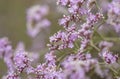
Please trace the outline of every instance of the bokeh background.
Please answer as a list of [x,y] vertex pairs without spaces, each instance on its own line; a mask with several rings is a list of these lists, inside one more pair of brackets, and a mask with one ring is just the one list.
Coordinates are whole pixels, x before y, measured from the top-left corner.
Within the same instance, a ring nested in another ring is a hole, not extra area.
[[[39,33],[43,35],[44,37],[45,35],[45,41],[46,43],[44,44],[48,43],[48,41],[49,37],[47,36],[50,36],[58,30],[61,28],[58,25],[58,18],[60,18],[59,13],[58,11],[57,13],[56,2],[55,0],[0,0],[0,38],[4,37],[8,37],[11,42],[11,43],[13,46],[13,48],[15,48],[18,42],[23,41],[25,45],[28,50],[30,49],[33,42],[34,42],[33,39],[32,39],[27,35],[26,28],[26,10],[31,7],[35,5],[46,5],[50,6],[50,11],[47,17],[51,22],[51,25],[49,29],[49,32],[45,33],[47,32],[41,32]],[[2,76],[6,73],[5,70],[6,72],[6,67],[3,61],[1,59],[0,62],[0,79],[1,79],[1,75]],[[43,42],[40,40],[36,41],[39,42]],[[40,35],[38,39],[42,39],[40,37]]]
[[[48,16],[49,20],[50,20],[54,23],[51,23],[55,25],[51,25],[51,29],[52,28],[54,27],[53,26],[57,25],[57,20],[53,20],[55,21],[52,20],[57,18],[57,14],[54,9],[55,9],[56,3],[54,0],[49,0],[51,1],[48,0],[44,1],[46,0],[41,1],[43,0],[0,0],[0,37],[5,37],[3,36],[9,37],[10,40],[12,40],[12,43],[15,47],[15,44],[19,41],[24,41],[27,46],[28,47],[30,43],[31,39],[27,36],[26,31],[26,10],[32,6],[36,5],[37,4],[43,5],[46,4],[52,7],[50,7],[50,12]],[[55,28],[56,29],[52,30],[50,34],[51,34],[55,31],[54,30],[57,30],[57,26],[53,28]],[[50,16],[52,17],[49,17]]]

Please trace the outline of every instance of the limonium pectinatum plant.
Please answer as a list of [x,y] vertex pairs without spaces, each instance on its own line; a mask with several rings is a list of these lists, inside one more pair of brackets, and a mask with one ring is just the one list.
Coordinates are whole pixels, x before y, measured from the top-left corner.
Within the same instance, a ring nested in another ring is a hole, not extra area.
[[[7,37],[0,38],[0,59],[2,59],[5,63],[7,67],[7,71],[5,75],[3,75],[2,79],[120,79],[120,65],[119,52],[116,52],[117,50],[112,50],[112,48],[117,47],[119,51],[119,49],[120,45],[115,45],[120,42],[120,37],[119,39],[120,29],[120,0],[57,0],[57,5],[58,7],[62,7],[65,11],[62,18],[57,20],[59,21],[58,22],[59,26],[63,28],[51,36],[49,38],[48,50],[46,54],[44,56],[44,62],[37,62],[35,61],[40,60],[38,53],[32,52],[31,56],[31,52],[27,51],[23,43],[19,43],[15,50],[13,48],[11,44],[11,43]],[[45,17],[49,14],[49,9],[50,7],[46,5],[42,6],[38,5],[34,5],[36,6],[30,7],[27,11],[27,34],[33,39],[35,39],[38,34],[42,29],[46,29],[51,25],[51,21]],[[108,37],[107,35],[103,35],[103,33],[106,33],[109,26],[111,26],[114,31],[116,35],[116,37]]]

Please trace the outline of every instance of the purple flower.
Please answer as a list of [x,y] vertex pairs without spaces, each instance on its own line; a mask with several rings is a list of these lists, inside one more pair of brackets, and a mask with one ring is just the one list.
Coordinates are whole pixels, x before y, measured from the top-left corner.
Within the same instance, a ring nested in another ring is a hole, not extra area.
[[94,59],[90,59],[82,61],[84,60],[71,60],[69,61],[68,59],[66,60],[62,63],[62,66],[64,70],[63,69],[64,78],[62,79],[67,79],[67,78],[72,79],[76,78],[74,79],[88,79],[87,75],[85,74],[91,70],[91,66],[97,64],[97,61]]
[[79,10],[79,6],[75,5],[74,5],[69,8],[68,9],[69,12],[73,14],[77,14],[78,10]]
[[90,25],[92,25],[96,23],[101,19],[103,18],[103,14],[99,13],[97,13],[94,15],[91,13],[88,14],[87,23]]
[[120,8],[119,10],[120,6],[120,1],[116,0],[115,0],[111,2],[108,7],[110,8],[109,11],[111,11],[118,15],[120,15]]
[[68,27],[70,20],[71,22],[71,17],[69,16],[63,15],[63,18],[59,20],[59,25],[61,25],[65,27]]
[[57,3],[58,4],[63,5],[61,6],[66,6],[68,4],[69,0],[58,0]]
[[114,27],[116,32],[119,33],[120,31],[120,19],[119,21],[120,17],[120,1],[118,0],[113,0],[109,5],[108,13],[107,14],[108,16],[107,23],[113,26]]
[[33,20],[33,19],[37,21],[41,20],[42,18],[48,14],[48,7],[46,6],[34,5],[36,6],[30,7],[27,11],[27,20]]
[[5,38],[1,38],[0,41],[0,58],[7,56],[10,56],[12,53],[12,46],[11,46],[9,41],[8,38],[4,37]]
[[55,56],[53,51],[51,51],[45,55],[46,62],[48,65],[55,66],[56,60],[56,56]]
[[107,51],[103,51],[102,56],[106,63],[110,64],[115,63],[118,61],[118,55],[113,55],[111,52]]
[[11,45],[10,44],[10,40],[9,42],[8,38],[4,37],[5,38],[1,38],[0,41],[0,58],[4,58],[3,59],[8,68],[8,71],[14,70],[13,65],[12,59],[13,55],[13,50]]
[[21,79],[17,73],[13,72],[9,72],[8,75],[5,76],[1,79]]
[[[50,47],[50,49],[54,49],[55,50],[59,49],[59,50],[67,48],[73,48],[74,46],[75,39],[76,41],[78,37],[78,33],[75,31],[75,27],[73,24],[72,26],[67,28],[66,31],[66,32],[59,31],[52,36],[50,38],[50,42],[53,44],[49,45]],[[57,44],[58,43],[60,44]]]
[[82,3],[86,0],[70,0],[71,4],[75,4]]
[[103,49],[107,49],[112,47],[113,45],[113,43],[111,42],[103,41],[99,43],[99,47]]
[[29,36],[34,38],[36,35],[37,37],[37,35],[41,30],[43,28],[49,27],[51,24],[49,20],[45,19],[45,17],[48,13],[48,6],[41,6],[38,5],[34,6],[28,9],[27,12],[27,32]]
[[34,72],[36,75],[36,79],[61,79],[60,74],[59,76],[60,72],[58,71],[56,71],[56,66],[48,65],[46,64],[48,63],[44,63],[39,65],[38,64],[37,68],[35,68]]
[[[110,69],[105,64],[109,64],[115,68],[119,68],[118,58],[119,58],[117,54],[114,54],[107,50],[114,45],[110,42],[104,41],[108,39],[106,38],[100,39],[96,41],[96,35],[97,29],[98,31],[97,26],[102,24],[101,22],[102,18],[104,18],[98,8],[97,2],[99,2],[100,1],[90,0],[58,0],[58,2],[57,3],[61,5],[67,9],[67,13],[63,16],[63,18],[59,20],[59,26],[63,26],[63,30],[59,31],[49,38],[50,44],[48,44],[49,49],[47,53],[45,55],[43,62],[37,63],[36,60],[40,56],[34,52],[26,52],[26,50],[23,43],[20,42],[17,47],[13,50],[12,46],[7,38],[1,38],[0,41],[0,56],[4,61],[8,68],[7,75],[2,78],[5,79],[22,79],[18,76],[21,76],[25,74],[25,77],[29,79],[87,79],[94,78],[96,75],[102,78],[107,79],[113,79],[114,75],[119,76],[119,72],[112,69],[110,73],[108,73]],[[27,10],[27,32],[29,36],[33,38],[36,37],[39,32],[43,29],[49,28],[50,24],[51,24],[49,20],[44,17],[48,14],[48,6],[41,6],[37,5],[32,7]],[[119,31],[120,20],[119,14],[120,16],[119,4],[120,4],[119,0],[115,0],[110,2],[110,4],[108,12],[108,24],[110,24],[114,26],[117,32],[118,31]],[[93,50],[96,49],[98,52],[101,51],[100,55],[101,57],[106,63],[102,63],[98,56],[92,54],[96,53],[97,52]],[[60,51],[64,52],[62,53],[57,53]],[[37,47],[41,44],[40,43],[36,43],[39,44]],[[78,45],[76,44],[80,44],[80,48]],[[114,64],[115,66],[111,65]],[[36,38],[35,43],[37,39]],[[93,52],[91,53],[88,52]],[[91,56],[93,55],[94,57]]]
[[25,69],[30,67],[31,63],[31,61],[27,54],[27,52],[23,51],[18,51],[15,55],[13,61],[14,59],[14,63],[16,68],[20,73]]

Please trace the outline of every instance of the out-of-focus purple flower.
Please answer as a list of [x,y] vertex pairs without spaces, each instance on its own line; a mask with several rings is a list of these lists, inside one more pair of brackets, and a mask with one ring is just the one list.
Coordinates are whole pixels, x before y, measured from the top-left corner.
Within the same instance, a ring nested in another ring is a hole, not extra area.
[[4,37],[5,38],[1,38],[0,41],[0,58],[11,55],[12,53],[12,46],[11,46],[9,41],[8,38]]
[[103,10],[101,11],[105,13],[106,11],[107,13],[109,2],[109,0],[106,0],[102,1],[98,1],[99,4],[100,2],[100,8]]
[[70,0],[71,4],[79,4],[84,2],[86,0]]
[[117,77],[117,79],[120,79],[120,77]]
[[65,6],[68,4],[69,0],[58,0],[57,3],[58,4]]
[[3,59],[8,68],[8,71],[14,70],[13,65],[12,59],[13,55],[13,50],[11,45],[10,44],[10,40],[9,42],[8,38],[4,37],[5,38],[1,38],[0,41],[0,58],[4,58]]
[[40,20],[45,16],[48,14],[48,6],[44,6],[37,5],[30,7],[27,11],[27,20],[33,20],[34,18],[35,21],[39,21]]
[[19,42],[16,47],[16,52],[19,51],[24,51],[25,50],[25,46],[23,42]]
[[103,41],[99,43],[99,47],[102,49],[107,49],[112,47],[113,45],[113,43],[105,41]]
[[88,70],[91,70],[91,66],[97,64],[97,61],[94,59],[87,59],[83,61],[84,60],[78,60],[80,59],[75,60],[77,59],[73,60],[70,60],[66,59],[62,64],[62,66],[64,70],[63,69],[64,79],[70,78],[68,79],[75,79],[73,78],[78,79],[89,79],[86,74],[86,73],[90,71]]
[[48,13],[48,10],[49,12],[48,6],[43,6],[38,5],[34,6],[28,9],[27,12],[27,32],[30,37],[34,37],[38,35],[37,34],[41,31],[42,28],[46,28],[50,26],[51,25],[50,21],[45,18],[45,17]]
[[112,25],[115,29],[118,34],[120,31],[120,19],[119,21],[120,17],[120,1],[118,0],[114,0],[109,4],[108,15],[107,13],[108,16],[107,23]]
[[111,11],[115,13],[116,14],[120,15],[120,1],[119,0],[115,0],[110,3],[112,4],[109,4],[109,9],[110,7],[109,11]]

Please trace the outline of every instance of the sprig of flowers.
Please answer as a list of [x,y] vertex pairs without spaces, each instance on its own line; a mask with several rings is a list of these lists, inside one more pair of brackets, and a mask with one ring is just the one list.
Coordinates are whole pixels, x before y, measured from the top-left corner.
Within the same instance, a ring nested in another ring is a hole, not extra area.
[[[60,26],[63,26],[63,30],[59,30],[59,31],[49,38],[50,42],[50,43],[46,45],[49,47],[48,51],[45,55],[45,60],[43,63],[39,63],[33,64],[34,60],[35,59],[31,59],[30,52],[28,52],[25,48],[23,44],[22,45],[18,45],[18,47],[14,50],[11,44],[8,39],[9,38],[1,38],[0,41],[0,58],[3,59],[6,64],[8,68],[8,70],[6,74],[2,79],[24,79],[21,77],[22,73],[26,78],[25,79],[95,79],[96,77],[102,79],[115,79],[113,78],[119,79],[120,77],[119,71],[116,69],[120,67],[119,59],[119,55],[117,54],[112,53],[110,49],[114,44],[112,42],[105,40],[107,39],[98,32],[100,26],[107,23],[115,25],[119,25],[119,22],[110,23],[109,19],[112,20],[115,18],[111,18],[111,14],[119,19],[119,8],[119,0],[112,1],[110,4],[110,8],[108,11],[108,16],[107,21],[104,16],[104,15],[101,11],[99,5],[97,4],[97,0],[58,0],[57,3],[59,5],[66,8],[68,13],[63,15],[63,18],[58,21]],[[40,7],[42,6],[35,6],[27,10],[27,31],[29,35],[30,36],[35,38],[38,33],[43,26],[49,26],[50,22],[45,18],[43,18],[47,15],[48,11],[48,7],[46,6]],[[94,37],[98,37],[97,34],[103,39],[100,39],[96,42]],[[56,54],[61,53],[62,55],[57,56],[59,55]],[[31,27],[35,25],[35,28]],[[116,2],[117,6],[115,4]],[[104,21],[104,23],[101,22]],[[94,34],[97,33],[96,35]]]

